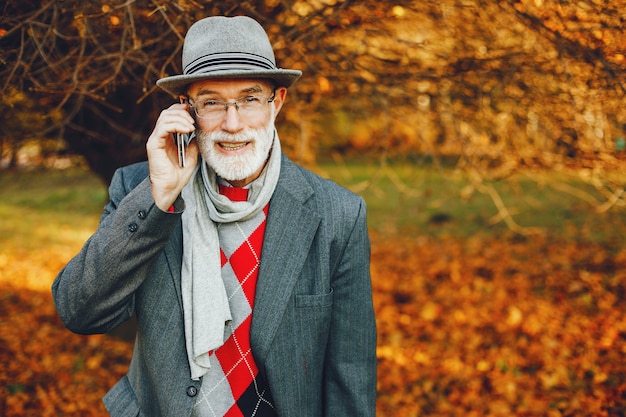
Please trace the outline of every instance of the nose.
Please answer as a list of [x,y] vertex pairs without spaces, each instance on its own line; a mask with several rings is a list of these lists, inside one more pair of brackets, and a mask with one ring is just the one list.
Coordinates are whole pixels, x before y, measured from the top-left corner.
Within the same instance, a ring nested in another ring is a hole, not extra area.
[[241,116],[237,108],[236,104],[227,105],[224,117],[222,121],[222,129],[227,132],[234,133],[241,131],[244,127]]

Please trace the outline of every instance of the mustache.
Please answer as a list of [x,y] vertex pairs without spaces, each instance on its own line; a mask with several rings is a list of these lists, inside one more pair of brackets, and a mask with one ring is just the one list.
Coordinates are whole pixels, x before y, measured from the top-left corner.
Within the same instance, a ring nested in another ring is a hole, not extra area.
[[235,133],[231,133],[219,131],[210,131],[208,132],[199,130],[196,134],[201,138],[208,141],[215,142],[220,142],[243,143],[258,140],[258,132],[252,129],[247,129],[243,131]]

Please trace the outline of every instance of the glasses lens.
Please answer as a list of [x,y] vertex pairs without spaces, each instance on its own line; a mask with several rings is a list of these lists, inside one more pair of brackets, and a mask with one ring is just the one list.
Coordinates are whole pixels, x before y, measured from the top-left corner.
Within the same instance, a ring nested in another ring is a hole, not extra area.
[[197,115],[203,118],[218,118],[223,117],[229,106],[233,105],[242,116],[256,116],[262,112],[265,108],[265,105],[273,100],[273,95],[268,98],[264,96],[246,96],[230,102],[226,102],[221,100],[215,100],[211,99],[207,100],[201,100],[194,104],[193,106]]

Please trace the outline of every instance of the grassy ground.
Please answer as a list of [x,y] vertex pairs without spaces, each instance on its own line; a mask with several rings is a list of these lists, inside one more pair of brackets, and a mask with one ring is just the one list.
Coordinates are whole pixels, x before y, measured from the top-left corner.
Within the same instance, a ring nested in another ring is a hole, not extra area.
[[0,176],[0,225],[0,280],[31,288],[48,290],[54,275],[80,247],[96,228],[100,212],[106,200],[106,189],[98,179],[85,171],[77,170],[63,170],[59,171],[36,171],[17,173],[6,173]]
[[[602,213],[596,212],[589,200],[602,201],[598,191],[577,178],[545,173],[519,176],[489,184],[498,194],[519,230],[513,230],[498,216],[499,210],[488,192],[473,185],[467,175],[453,170],[429,165],[382,165],[376,161],[351,165],[327,163],[314,168],[322,175],[331,178],[362,195],[367,200],[370,230],[374,238],[388,239],[396,236],[420,238],[435,238],[450,237],[462,239],[479,236],[514,239],[532,239],[533,234],[524,237],[523,233],[538,232],[555,240],[562,240],[601,243],[609,247],[621,248],[626,244],[626,209],[617,207]],[[48,287],[54,267],[61,267],[70,256],[75,253],[94,230],[107,196],[106,186],[91,173],[78,169],[53,171],[34,171],[0,174],[0,265],[0,272],[16,266],[14,262],[23,262],[29,272],[18,278],[22,284],[37,288]],[[565,187],[585,196],[581,199],[561,190]],[[1,280],[16,280],[3,273]]]
[[[595,209],[607,199],[602,196],[599,189],[590,185],[579,176],[551,173],[523,173],[503,180],[477,184],[470,179],[466,172],[433,165],[383,165],[377,162],[349,165],[325,164],[318,167],[318,171],[363,195],[368,204],[371,232],[385,236],[402,235],[441,237],[448,236],[463,239],[478,235],[502,237],[539,233],[556,239],[601,242],[611,245],[625,245],[626,209],[616,207],[600,213]],[[510,215],[502,216],[502,207]]]

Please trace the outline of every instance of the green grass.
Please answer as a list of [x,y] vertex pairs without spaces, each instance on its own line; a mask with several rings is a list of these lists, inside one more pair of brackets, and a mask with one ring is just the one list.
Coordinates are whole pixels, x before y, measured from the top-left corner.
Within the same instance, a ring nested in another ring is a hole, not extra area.
[[74,214],[85,215],[91,215],[96,206],[102,207],[106,200],[106,189],[101,181],[96,176],[89,172],[81,169],[70,169],[68,170],[37,170],[7,173],[0,174],[0,195],[3,204],[8,204],[25,209],[29,209],[52,213],[63,212],[69,210]]
[[[320,174],[333,179],[363,196],[368,204],[368,219],[371,233],[388,239],[397,236],[450,236],[465,239],[478,235],[491,235],[496,237],[519,238],[524,233],[536,228],[558,239],[601,242],[617,246],[625,245],[626,211],[623,207],[616,207],[599,214],[588,201],[554,188],[553,184],[565,185],[601,202],[601,198],[596,189],[573,177],[550,173],[536,174],[533,178],[521,174],[508,179],[486,184],[495,189],[509,211],[511,218],[520,229],[516,233],[503,221],[497,221],[498,210],[491,196],[473,186],[467,174],[448,168],[435,167],[431,164],[402,164],[382,166],[376,161],[351,164],[323,163],[313,169]],[[10,247],[35,248],[39,245],[57,241],[61,244],[85,239],[95,228],[107,195],[106,186],[91,173],[79,169],[4,173],[0,174],[0,251]]]
[[77,169],[65,170],[28,171],[16,173],[1,173],[0,178],[0,217],[4,220],[0,221],[0,252],[28,252],[47,245],[75,245],[79,241],[84,241],[96,228],[100,213],[106,201],[107,195],[106,189],[98,178],[86,171]]
[[[596,212],[596,206],[605,200],[595,188],[576,177],[558,173],[535,173],[531,175],[519,174],[503,180],[473,185],[467,173],[449,168],[425,164],[412,164],[382,165],[377,162],[342,165],[331,163],[320,165],[316,170],[325,176],[333,179],[363,196],[368,204],[370,230],[385,237],[397,235],[408,236],[451,236],[465,239],[478,235],[518,238],[527,234],[531,239],[533,232],[545,233],[556,239],[602,242],[612,245],[623,245],[626,241],[626,208],[614,207],[605,212]],[[503,219],[495,202],[500,202],[509,214],[509,225]]]

